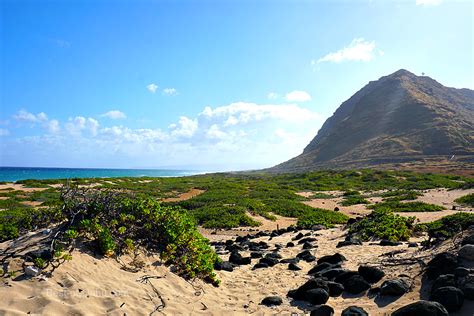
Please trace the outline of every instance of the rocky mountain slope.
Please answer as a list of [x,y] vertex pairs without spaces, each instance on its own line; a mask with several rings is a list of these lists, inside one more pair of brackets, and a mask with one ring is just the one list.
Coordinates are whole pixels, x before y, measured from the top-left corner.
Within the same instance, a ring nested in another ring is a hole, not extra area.
[[307,145],[302,154],[271,169],[273,171],[302,171],[316,169],[339,168],[355,168],[381,166],[393,166],[397,164],[418,164],[439,166],[448,165],[463,165],[471,170],[474,162],[474,90],[458,89],[446,87],[427,76],[417,76],[403,69],[368,84],[341,105],[336,111],[324,124],[314,139]]

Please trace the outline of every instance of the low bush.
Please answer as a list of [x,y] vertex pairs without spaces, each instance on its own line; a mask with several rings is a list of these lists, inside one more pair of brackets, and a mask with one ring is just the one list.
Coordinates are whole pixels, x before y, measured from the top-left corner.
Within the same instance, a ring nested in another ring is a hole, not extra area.
[[416,201],[418,202],[412,202],[390,201],[374,204],[368,207],[375,210],[383,209],[387,209],[394,212],[430,212],[441,211],[445,209],[441,206],[427,203]]
[[411,200],[416,200],[418,196],[422,195],[420,192],[412,190],[391,190],[381,194],[381,195],[384,199],[384,201],[392,201]]
[[344,214],[329,210],[321,209],[317,208],[310,211],[306,212],[299,217],[297,222],[297,226],[304,228],[310,228],[314,225],[323,225],[328,228],[334,227],[334,224],[345,224],[349,218]]
[[460,204],[470,206],[470,207],[474,207],[474,193],[472,193],[467,195],[466,195],[459,198],[454,201],[458,203]]
[[368,202],[358,191],[347,191],[343,193],[343,199],[341,203],[342,206],[348,206],[360,204],[369,204],[369,200]]
[[366,241],[373,239],[387,239],[393,241],[404,241],[409,239],[413,232],[415,217],[405,217],[395,214],[388,209],[376,209],[370,214],[364,217],[358,221],[350,225],[349,230],[350,233],[356,235]]
[[430,238],[439,239],[443,239],[448,238],[453,236],[457,233],[468,228],[470,226],[474,225],[474,214],[472,213],[461,212],[446,216],[438,220],[428,223],[421,224],[417,225],[419,230],[426,231]]

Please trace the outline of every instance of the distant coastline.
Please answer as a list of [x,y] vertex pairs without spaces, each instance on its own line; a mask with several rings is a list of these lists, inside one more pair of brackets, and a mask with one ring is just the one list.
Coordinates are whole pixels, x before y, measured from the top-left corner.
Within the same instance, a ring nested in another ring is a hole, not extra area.
[[126,177],[172,177],[187,176],[205,173],[204,171],[167,169],[130,169],[96,168],[59,168],[37,167],[0,167],[0,181],[5,182],[13,182],[21,180],[34,179],[40,180],[55,179],[89,178],[103,178]]

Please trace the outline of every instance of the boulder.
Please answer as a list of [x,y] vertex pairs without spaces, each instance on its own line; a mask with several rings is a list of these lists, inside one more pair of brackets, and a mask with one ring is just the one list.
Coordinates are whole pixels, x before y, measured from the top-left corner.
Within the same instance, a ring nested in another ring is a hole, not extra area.
[[466,244],[459,249],[458,256],[459,258],[470,261],[474,261],[474,244]]
[[255,251],[250,253],[250,257],[255,259],[257,258],[261,258],[263,257],[263,253],[259,251]]
[[444,306],[437,302],[428,301],[420,300],[420,301],[404,306],[398,309],[392,313],[392,316],[450,316]]
[[302,249],[306,250],[307,249],[312,249],[316,247],[312,244],[308,242],[306,242],[305,244],[304,242]]
[[376,283],[382,279],[385,275],[384,271],[376,267],[365,265],[361,265],[358,269],[359,274],[368,282],[371,283]]
[[298,240],[304,237],[304,236],[300,231],[295,237],[294,236],[292,240]]
[[465,245],[469,244],[474,245],[474,234],[471,235],[464,238],[463,239],[461,243],[461,245]]
[[356,275],[359,276],[359,273],[356,271],[345,270],[334,278],[334,280],[335,282],[343,284],[345,281],[351,277]]
[[297,265],[293,263],[289,263],[288,268],[289,270],[294,271],[298,271],[302,269]]
[[296,300],[304,300],[305,298],[305,293],[309,290],[318,288],[323,289],[327,292],[329,292],[329,289],[326,280],[319,278],[314,278],[316,279],[311,279],[302,285],[297,289],[288,293],[288,296],[295,299]]
[[316,259],[311,253],[309,250],[304,250],[304,251],[298,254],[297,257],[298,258],[307,262],[311,262],[316,260]]
[[462,290],[464,294],[464,298],[470,300],[474,300],[474,280],[470,280],[461,285],[460,289]]
[[264,257],[259,260],[259,263],[264,264],[265,264],[271,267],[279,263],[279,260],[275,258],[269,257]]
[[233,265],[229,262],[216,262],[214,265],[215,270],[221,271],[220,270],[231,272],[233,271]]
[[328,301],[329,297],[329,293],[324,289],[320,288],[314,288],[316,289],[311,289],[305,292],[304,299],[306,301],[313,305],[319,305],[324,304]]
[[457,277],[463,277],[468,276],[470,272],[469,273],[469,269],[463,267],[459,267],[454,270],[454,275]]
[[304,238],[298,241],[298,245],[299,244],[309,243],[317,241],[317,239],[313,237],[307,237],[305,238]]
[[399,296],[400,296],[408,292],[410,288],[409,284],[403,279],[395,279],[391,280],[388,280],[382,283],[381,287],[380,288],[380,295]]
[[458,266],[458,261],[456,257],[452,254],[447,252],[443,252],[435,256],[432,260],[428,262],[427,267],[426,274],[430,280],[434,280],[439,276],[445,274],[452,274]]
[[293,247],[296,245],[292,242],[288,242],[286,246],[286,247],[290,248],[288,247]]
[[265,258],[269,258],[282,259],[282,257],[279,253],[275,252],[270,252],[272,253],[267,253],[265,256]]
[[403,244],[400,242],[392,241],[384,239],[382,239],[379,243],[380,246],[397,246]]
[[258,262],[260,263],[255,264],[252,269],[253,270],[259,269],[262,268],[267,268],[270,266],[266,263]]
[[339,248],[347,246],[356,245],[362,245],[362,242],[359,240],[347,240],[343,241],[340,241],[336,246],[336,248]]
[[333,297],[337,297],[341,295],[342,294],[344,290],[344,286],[341,284],[336,282],[332,282],[330,281],[326,283],[329,289],[329,296]]
[[350,306],[342,311],[341,316],[368,316],[368,314],[363,308],[355,306]]
[[229,258],[229,262],[230,262],[237,265],[246,265],[251,263],[251,258],[249,257],[242,257],[239,252],[233,251],[235,252],[232,252]]
[[431,293],[433,293],[439,288],[449,286],[456,286],[456,282],[455,277],[453,274],[449,274],[445,275],[440,275],[433,283],[431,289]]
[[280,263],[285,264],[290,264],[288,263],[296,264],[300,261],[299,258],[288,258],[280,260]]
[[370,288],[370,284],[363,279],[360,275],[353,275],[343,282],[344,289],[349,293],[354,294],[358,294],[363,292],[369,289]]
[[324,263],[318,264],[309,270],[308,273],[310,275],[315,274],[322,271],[332,268],[341,267],[326,262],[322,262]]
[[437,302],[441,304],[445,307],[448,312],[452,312],[457,311],[462,307],[464,300],[464,296],[463,292],[459,289],[455,287],[451,286],[444,287],[440,287],[430,295],[430,300]]
[[334,314],[334,309],[331,307],[327,305],[320,305],[318,306],[317,306],[311,311],[310,316],[333,316]]
[[265,297],[261,302],[262,305],[271,306],[277,305],[281,305],[283,302],[281,297],[277,296],[267,296],[269,297]]
[[339,253],[335,253],[334,255],[329,255],[321,257],[317,262],[319,264],[325,262],[333,264],[342,264],[346,259],[343,255]]

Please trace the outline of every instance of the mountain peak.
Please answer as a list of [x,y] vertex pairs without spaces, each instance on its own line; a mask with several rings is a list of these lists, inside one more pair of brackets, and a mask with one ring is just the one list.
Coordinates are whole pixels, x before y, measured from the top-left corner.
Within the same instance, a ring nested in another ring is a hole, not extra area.
[[449,88],[428,77],[416,75],[404,69],[401,69],[368,84],[343,103],[323,125],[316,136],[306,147],[301,155],[273,168],[282,171],[350,167],[358,166],[365,167],[389,162],[393,163],[437,158],[448,159],[453,156],[466,156],[474,162],[474,90]]

